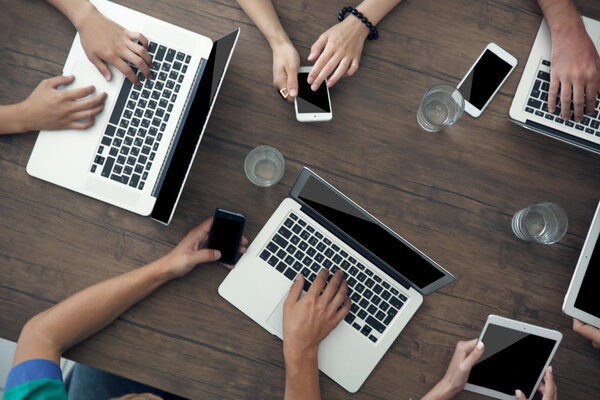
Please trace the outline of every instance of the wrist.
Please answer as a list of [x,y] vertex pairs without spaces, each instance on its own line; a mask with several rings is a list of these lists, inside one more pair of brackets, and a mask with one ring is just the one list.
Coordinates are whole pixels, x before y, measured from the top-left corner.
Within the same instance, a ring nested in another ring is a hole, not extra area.
[[161,285],[177,277],[172,267],[172,263],[167,255],[166,255],[149,265],[153,272],[154,277],[160,285]]
[[296,372],[300,370],[304,370],[313,366],[318,366],[318,346],[309,348],[303,350],[290,348],[290,347],[285,345],[285,339],[284,342],[284,357],[286,366],[286,370],[292,372]]
[[285,32],[282,32],[284,33],[278,35],[274,35],[271,37],[267,37],[267,40],[273,52],[274,52],[279,48],[283,47],[292,46],[293,48],[293,45],[291,41]]
[[443,379],[438,382],[421,400],[448,400],[455,396],[462,389],[453,388],[451,384],[443,378]]
[[341,23],[347,25],[352,31],[356,32],[360,32],[361,36],[362,36],[366,39],[370,32],[369,28],[364,24],[360,18],[358,18],[350,13],[348,13],[345,18]]
[[78,32],[81,28],[83,26],[84,22],[89,15],[98,11],[93,4],[86,0],[80,2],[78,2],[77,6],[72,9],[67,16],[72,23]]
[[26,100],[16,104],[8,106],[7,113],[10,117],[11,123],[8,124],[11,132],[9,133],[23,133],[31,131],[36,130],[36,126],[34,126],[33,121],[35,121],[35,117],[29,115],[29,107]]

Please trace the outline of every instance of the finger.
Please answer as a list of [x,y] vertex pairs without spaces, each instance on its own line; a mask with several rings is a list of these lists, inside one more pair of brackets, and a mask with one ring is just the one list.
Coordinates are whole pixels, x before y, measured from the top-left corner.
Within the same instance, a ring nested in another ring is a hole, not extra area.
[[358,70],[359,66],[359,60],[357,59],[353,59],[347,71],[346,72],[345,77],[349,77],[354,75],[354,73]]
[[561,94],[560,94],[562,113],[562,119],[567,120],[571,119],[570,102],[571,104],[572,87],[570,82],[561,81]]
[[149,44],[148,39],[142,34],[138,32],[133,32],[126,30],[126,34],[128,38],[132,41],[139,41],[145,49],[147,49]]
[[68,126],[68,129],[71,129],[84,130],[90,127],[94,124],[94,119],[90,119],[86,121],[75,121],[71,122]]
[[575,83],[573,86],[573,99],[574,117],[575,121],[580,121],[583,117],[584,95],[584,89],[583,84],[579,83]]
[[47,79],[46,82],[50,87],[55,89],[59,86],[63,85],[67,85],[74,81],[74,75],[70,75],[68,76],[58,76]]
[[[144,59],[132,51],[128,51],[126,55],[125,59],[136,66],[143,74],[147,79],[151,79],[151,72],[150,68]],[[127,68],[133,72],[130,67]]]
[[522,391],[517,389],[515,393],[516,397],[517,400],[526,400],[526,399]]
[[241,245],[243,246],[247,246],[249,242],[249,241],[244,235],[241,240]]
[[284,303],[284,308],[288,308],[294,305],[299,299],[303,289],[304,283],[304,278],[302,274],[298,274],[294,282],[290,288],[289,294]]
[[273,77],[273,86],[277,89],[279,90],[285,88],[286,82],[287,82],[287,78],[286,73],[283,67],[274,70]]
[[190,254],[191,261],[197,264],[215,261],[219,260],[221,257],[221,253],[219,250],[209,249],[201,249]]
[[135,85],[140,85],[140,82],[137,76],[129,65],[123,59],[119,58],[112,62],[113,65],[120,71]]
[[334,55],[321,70],[311,85],[311,90],[316,91],[324,80],[334,71],[339,64],[340,60],[340,56]]
[[318,274],[316,279],[313,282],[307,293],[307,294],[315,297],[319,297],[327,282],[327,278],[329,274],[328,269],[322,269]]
[[[342,282],[342,271],[338,270],[329,281],[326,286],[321,296],[326,303],[329,304],[337,292]],[[328,271],[324,269],[327,273],[326,279],[328,275]]]
[[347,316],[351,308],[351,300],[346,297],[340,308],[336,311],[335,317],[334,322],[335,320],[335,325],[340,324],[338,323]]
[[328,64],[330,59],[334,56],[330,50],[326,49],[319,57],[316,61],[307,78],[307,82],[312,85],[316,80],[321,73],[323,68]]
[[287,80],[286,87],[288,90],[288,95],[287,99],[289,102],[293,102],[298,93],[298,68],[293,68],[295,69],[290,69],[286,70]]
[[213,221],[214,217],[210,217],[194,228],[190,231],[190,236],[193,236],[195,239],[204,235],[208,235],[212,226]]
[[146,76],[149,80],[151,77],[151,72],[150,70],[152,66],[152,61],[151,57],[148,53],[145,48],[140,45],[130,41],[127,44],[127,45],[130,51],[139,57],[140,57],[144,64],[148,69],[150,72],[150,74]]
[[90,109],[98,106],[103,105],[107,97],[106,93],[101,94],[85,100],[76,101],[73,107],[73,111],[81,111]]
[[316,42],[311,46],[311,51],[308,57],[308,60],[312,62],[318,58],[321,52],[325,47],[327,43],[328,39],[328,35],[323,34],[321,35],[320,35]]
[[86,97],[90,95],[95,92],[95,87],[93,86],[88,86],[88,87],[66,90],[64,90],[64,96],[69,100],[74,100],[72,101]]
[[600,330],[587,324],[585,324],[578,320],[574,319],[573,322],[573,330],[580,334],[586,338],[593,341],[598,341],[600,338]]
[[240,253],[242,254],[246,252],[247,251],[247,247],[240,247],[239,252]]
[[86,120],[93,118],[94,117],[102,111],[104,106],[103,104],[100,105],[94,108],[89,109],[82,111],[75,112],[72,116],[73,121]]
[[585,114],[590,115],[592,115],[595,109],[596,98],[597,88],[596,83],[591,82],[586,85],[585,89],[586,99]]
[[470,370],[477,362],[480,359],[484,352],[484,344],[482,341],[478,340],[474,348],[463,362],[465,367],[469,369]]
[[[339,285],[336,291],[327,308],[329,314],[335,314],[345,301],[347,297],[346,295],[348,290],[348,286],[347,282],[343,281]],[[328,285],[329,288],[333,279],[333,277]]]
[[107,82],[112,80],[112,74],[109,68],[103,60],[96,56],[93,56],[90,60],[98,70],[104,77]]
[[560,84],[560,79],[551,70],[551,74],[550,85],[548,93],[548,108],[550,113],[554,113],[556,108],[556,101]]
[[349,67],[350,63],[347,58],[343,58],[340,62],[337,68],[334,73],[327,81],[327,86],[330,87],[334,86],[337,82],[340,79],[344,76]]

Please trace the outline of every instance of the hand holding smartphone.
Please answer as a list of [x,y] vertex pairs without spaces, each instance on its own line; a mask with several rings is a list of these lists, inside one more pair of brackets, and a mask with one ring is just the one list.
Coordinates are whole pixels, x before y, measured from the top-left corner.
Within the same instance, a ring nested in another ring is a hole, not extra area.
[[207,247],[221,252],[221,257],[218,261],[232,265],[236,263],[239,255],[239,251],[246,219],[244,215],[217,208],[214,215],[208,242]]
[[309,73],[312,69],[312,66],[301,66],[298,75],[299,90],[294,102],[295,106],[296,117],[299,122],[317,122],[330,121],[332,118],[332,111],[329,93],[329,89],[327,86],[327,80],[324,81],[316,91],[312,91],[311,86],[307,81]]

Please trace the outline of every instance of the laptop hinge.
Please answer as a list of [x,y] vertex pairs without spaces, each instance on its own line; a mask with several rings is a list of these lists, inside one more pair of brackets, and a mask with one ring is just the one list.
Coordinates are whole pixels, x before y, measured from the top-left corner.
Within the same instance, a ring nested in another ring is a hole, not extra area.
[[553,138],[598,154],[600,154],[600,145],[586,140],[547,126],[531,120],[527,119],[524,125],[526,127],[537,132]]
[[308,207],[303,205],[300,210],[311,217],[345,243],[379,268],[389,275],[398,282],[405,288],[408,290],[412,286],[408,280],[387,264],[378,258],[352,238],[330,222]]

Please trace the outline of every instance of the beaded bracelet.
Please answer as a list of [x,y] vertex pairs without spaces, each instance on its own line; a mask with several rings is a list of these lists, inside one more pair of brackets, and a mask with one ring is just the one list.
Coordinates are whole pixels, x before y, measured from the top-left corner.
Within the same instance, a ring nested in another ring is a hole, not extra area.
[[354,8],[349,6],[343,8],[339,11],[338,18],[340,22],[344,20],[345,14],[349,12],[361,20],[367,27],[370,31],[369,35],[368,35],[367,39],[372,40],[376,40],[379,36],[378,31],[376,27],[372,25],[364,15]]

